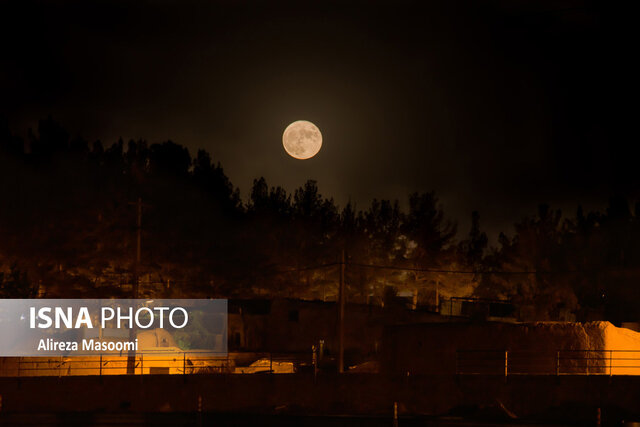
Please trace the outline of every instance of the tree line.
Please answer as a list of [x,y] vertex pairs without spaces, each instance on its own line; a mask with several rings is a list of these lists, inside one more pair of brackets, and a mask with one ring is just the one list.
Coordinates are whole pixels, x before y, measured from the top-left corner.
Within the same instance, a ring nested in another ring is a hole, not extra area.
[[636,305],[640,302],[637,282],[640,262],[640,203],[632,207],[624,196],[611,197],[607,210],[566,215],[543,204],[534,215],[518,220],[513,236],[500,235],[497,246],[490,248],[477,211],[471,213],[471,230],[460,234],[454,221],[446,217],[435,192],[409,194],[405,210],[397,200],[374,200],[363,210],[350,203],[340,208],[332,198],[321,195],[316,182],[311,180],[291,193],[278,186],[270,186],[264,178],[256,178],[245,202],[211,154],[201,149],[193,157],[186,148],[174,142],[119,141],[109,146],[72,136],[50,117],[24,138],[13,134],[5,123],[0,125],[0,296],[29,297],[130,296],[136,246],[136,199],[144,200],[141,265],[137,266],[142,296],[285,297],[336,299],[338,264],[344,251],[347,260],[346,279],[349,300],[361,302],[380,301],[388,292],[413,294],[420,305],[434,306],[443,298],[454,296],[512,299],[522,320],[552,320],[604,318],[618,322],[637,319]]

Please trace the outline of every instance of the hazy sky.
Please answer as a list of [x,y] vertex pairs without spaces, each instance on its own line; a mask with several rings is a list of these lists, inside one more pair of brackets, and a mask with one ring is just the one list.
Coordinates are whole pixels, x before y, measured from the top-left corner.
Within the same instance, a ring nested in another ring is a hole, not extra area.
[[[464,234],[471,211],[479,209],[484,226],[494,234],[545,202],[573,211],[578,203],[600,207],[612,193],[638,194],[636,133],[631,137],[632,110],[628,99],[635,99],[631,13],[623,9],[588,1],[352,2],[265,2],[121,1],[36,2],[21,0],[1,3],[3,52],[0,61],[0,112],[20,134],[50,114],[75,134],[110,145],[120,137],[160,142],[170,139],[189,147],[193,156],[199,147],[210,151],[245,197],[254,177],[264,176],[269,184],[293,190],[310,178],[318,181],[321,192],[343,205],[350,198],[362,209],[375,197],[405,200],[409,192],[435,190]],[[323,133],[324,147],[314,159],[299,161],[286,156],[280,140],[286,124],[301,119],[313,121]]]

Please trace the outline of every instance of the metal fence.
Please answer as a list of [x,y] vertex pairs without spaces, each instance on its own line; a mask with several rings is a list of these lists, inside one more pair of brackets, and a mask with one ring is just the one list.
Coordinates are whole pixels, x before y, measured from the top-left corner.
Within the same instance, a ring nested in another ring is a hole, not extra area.
[[94,375],[98,376],[115,375],[150,375],[234,374],[277,373],[293,373],[307,368],[312,362],[312,354],[292,353],[283,354],[269,353],[256,353],[244,354],[238,357],[233,357],[226,353],[216,353],[208,351],[145,351],[137,353],[130,358],[127,353],[106,353],[98,355],[75,355],[71,357],[10,357],[0,358],[0,376],[11,377],[44,376],[77,376]]
[[[145,351],[136,353],[135,358],[130,359],[127,353],[106,353],[98,355],[81,355],[70,357],[22,357],[0,358],[0,376],[13,377],[49,376],[167,375],[222,374],[259,374],[264,373],[283,374],[307,371],[316,372],[316,360],[311,352],[305,353],[252,353],[218,354],[208,351]],[[640,375],[640,350],[569,350],[547,351],[487,350],[457,350],[455,360],[455,374],[460,375],[500,375],[505,377],[513,375]]]
[[457,350],[456,356],[455,374],[514,375],[640,375],[640,351],[636,350],[573,350],[539,351],[476,350]]

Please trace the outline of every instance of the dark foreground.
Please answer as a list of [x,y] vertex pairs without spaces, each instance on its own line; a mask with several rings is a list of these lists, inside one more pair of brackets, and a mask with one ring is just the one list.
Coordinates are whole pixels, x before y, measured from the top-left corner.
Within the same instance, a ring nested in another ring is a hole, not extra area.
[[398,406],[399,426],[532,425],[558,425],[595,426],[599,417],[602,425],[622,426],[622,421],[640,420],[640,377],[632,376],[463,376],[397,376],[374,374],[325,375],[315,378],[307,374],[273,375],[200,375],[178,376],[159,375],[88,377],[44,377],[0,378],[0,425],[49,426],[167,425],[184,426],[393,426],[393,407]]
[[[97,427],[120,426],[150,426],[203,427],[207,426],[224,427],[342,427],[350,426],[375,427],[387,427],[394,426],[393,418],[373,417],[316,416],[262,415],[243,414],[177,413],[133,414],[122,413],[108,414],[76,413],[46,414],[29,414],[21,413],[0,415],[0,426],[39,426],[43,427],[64,426],[88,426]],[[562,426],[570,424],[545,423],[526,421],[479,420],[465,419],[458,417],[404,417],[398,418],[397,427],[417,427],[476,426],[483,427]]]

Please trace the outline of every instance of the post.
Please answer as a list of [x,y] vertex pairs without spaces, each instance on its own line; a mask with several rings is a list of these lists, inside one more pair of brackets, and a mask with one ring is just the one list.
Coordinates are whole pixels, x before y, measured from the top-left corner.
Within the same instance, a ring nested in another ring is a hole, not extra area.
[[312,362],[314,373],[314,383],[317,378],[318,366],[317,357],[316,346],[314,345],[312,345]]
[[504,355],[504,377],[506,378],[508,375],[508,352],[509,351],[505,350]]
[[[139,290],[138,269],[140,265],[140,257],[142,242],[142,197],[138,197],[138,201],[135,203],[137,212],[136,219],[136,258],[133,267],[133,300],[137,299]],[[127,359],[127,375],[135,375],[136,371],[136,350],[130,350]],[[135,321],[131,328],[129,328],[129,341],[134,341],[136,338],[136,334]]]
[[102,376],[102,353],[100,354],[99,363],[99,376]]
[[398,426],[398,403],[396,402],[394,402],[393,411],[393,426],[396,427]]
[[272,374],[273,374],[273,355],[270,351],[269,356],[270,366],[269,373]]
[[556,376],[559,376],[560,370],[560,351],[557,351],[556,354]]
[[612,373],[612,350],[609,350],[609,357],[610,355],[609,360],[610,370],[609,374],[611,377]]
[[139,285],[138,282],[138,268],[140,263],[141,257],[141,246],[142,208],[142,202],[141,197],[138,197],[137,204],[137,220],[136,224],[137,232],[136,260],[135,267],[135,272],[134,293],[134,298],[138,298]]
[[[141,243],[142,211],[142,200],[139,196],[136,203],[137,213],[136,225],[137,233],[136,258],[134,263],[133,286],[133,298],[134,300],[138,298],[139,290],[139,282],[138,271],[141,258]],[[127,374],[131,375],[135,375],[136,350],[130,350],[128,354],[127,365]],[[136,334],[135,321],[129,331],[129,340],[133,342],[136,338]]]
[[339,349],[338,370],[339,374],[344,372],[344,316],[345,294],[345,252],[343,249],[341,256],[340,271],[339,294]]
[[183,376],[186,375],[186,352],[183,352]]

